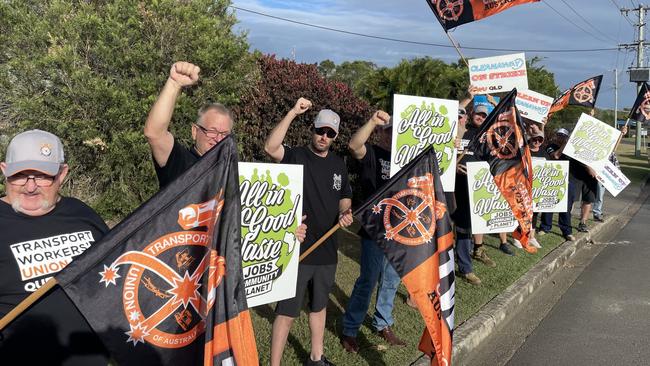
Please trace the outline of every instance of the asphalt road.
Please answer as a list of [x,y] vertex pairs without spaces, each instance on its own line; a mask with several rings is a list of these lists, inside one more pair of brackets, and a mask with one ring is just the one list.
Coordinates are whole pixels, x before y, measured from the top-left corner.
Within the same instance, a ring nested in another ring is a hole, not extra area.
[[[607,242],[593,244],[594,247],[605,246],[593,260],[585,260],[583,269],[577,270],[573,280],[570,274],[564,274],[552,282],[559,288],[563,282],[567,283],[568,290],[549,289],[540,293],[542,297],[525,305],[530,309],[522,312],[524,318],[534,318],[534,313],[547,314],[535,326],[525,325],[525,319],[514,323],[495,336],[501,340],[493,341],[491,349],[483,351],[486,357],[478,357],[475,364],[540,365],[650,365],[650,199],[645,201],[639,210],[622,230]],[[580,258],[576,258],[576,268],[581,267]],[[505,344],[517,343],[514,349]],[[494,350],[504,348],[501,352]]]

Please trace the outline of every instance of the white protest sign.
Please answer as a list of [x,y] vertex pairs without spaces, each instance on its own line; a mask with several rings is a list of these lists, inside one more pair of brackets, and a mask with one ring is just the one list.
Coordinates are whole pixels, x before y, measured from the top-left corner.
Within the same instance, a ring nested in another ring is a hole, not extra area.
[[486,162],[467,162],[467,172],[472,232],[473,234],[489,233],[512,232],[518,227],[518,223],[514,216],[510,206],[500,192],[494,181],[489,169],[489,164]]
[[478,87],[480,94],[508,92],[514,88],[521,90],[528,90],[527,70],[524,53],[473,59],[469,60],[469,68],[470,84]]
[[521,116],[540,123],[544,123],[544,119],[548,114],[554,98],[536,92],[531,90],[518,90],[517,98],[515,102]]
[[532,188],[533,204],[533,212],[566,212],[568,201],[568,185],[569,161],[562,161],[538,159],[532,159],[533,171],[533,184]]
[[458,122],[458,101],[424,97],[412,96],[395,94],[393,105],[393,129],[390,173],[391,177],[427,148],[433,146],[438,160],[441,181],[444,191],[453,191],[455,186],[456,164],[456,151],[454,143],[457,134]]
[[630,180],[613,164],[610,161],[606,160],[595,163],[594,169],[597,175],[597,178],[610,193],[615,197],[630,184]]
[[577,123],[563,152],[565,154],[577,160],[590,167],[595,168],[594,163],[606,161],[612,152],[618,140],[620,133],[617,129],[593,117],[583,113]]
[[239,162],[239,179],[241,198],[242,267],[248,306],[252,307],[294,297],[296,284],[300,244],[295,237],[295,230],[301,224],[303,196],[303,165],[255,163]]

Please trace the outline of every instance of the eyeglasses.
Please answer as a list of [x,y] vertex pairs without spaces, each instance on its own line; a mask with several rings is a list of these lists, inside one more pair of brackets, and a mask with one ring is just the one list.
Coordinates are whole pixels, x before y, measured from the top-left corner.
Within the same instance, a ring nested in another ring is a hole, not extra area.
[[321,136],[326,134],[328,138],[332,138],[336,137],[337,133],[333,130],[329,128],[325,127],[318,127],[320,128],[315,128],[314,130],[317,135]]
[[216,130],[208,129],[196,123],[195,124],[196,128],[197,127],[209,138],[225,137],[229,135],[231,131],[220,131]]
[[7,180],[11,185],[18,186],[25,186],[30,179],[33,179],[35,184],[39,187],[51,187],[56,177],[57,176],[37,175],[39,176],[31,175],[27,175],[19,174],[7,178]]

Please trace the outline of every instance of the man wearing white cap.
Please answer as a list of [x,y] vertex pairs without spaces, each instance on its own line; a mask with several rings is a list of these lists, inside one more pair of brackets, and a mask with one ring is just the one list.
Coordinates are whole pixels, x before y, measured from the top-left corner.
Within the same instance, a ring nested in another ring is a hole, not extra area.
[[[314,122],[312,137],[309,146],[288,148],[282,144],[289,127],[294,119],[308,110],[313,104],[305,98],[300,98],[295,105],[271,132],[265,142],[265,151],[274,161],[290,164],[303,164],[304,198],[303,208],[309,227],[306,237],[301,246],[302,254],[330,229],[338,223],[343,227],[349,226],[353,220],[350,208],[352,193],[348,179],[347,169],[343,160],[329,149],[338,135],[340,119],[336,113],[328,109],[324,109],[319,112]],[[304,365],[333,365],[324,356],[324,335],[327,305],[330,291],[334,284],[337,261],[337,243],[336,236],[332,236],[299,263],[296,297],[278,302],[276,308],[276,318],[273,325],[271,345],[271,366],[280,365],[285,344],[294,319],[299,316],[305,294],[309,292],[309,321],[311,333],[311,352]]]
[[[4,178],[6,195],[0,198],[0,317],[5,315],[31,293],[35,291],[70,262],[103,236],[108,230],[103,220],[89,207],[77,199],[60,196],[59,191],[69,169],[65,163],[63,145],[57,136],[41,130],[31,130],[16,135],[8,146],[5,159],[0,165]],[[94,339],[86,323],[63,293],[58,290],[51,293],[27,314],[20,317],[10,328],[3,331],[4,338],[0,346],[0,357],[7,360],[12,359],[10,355],[18,355],[24,364],[57,364],[58,357],[69,357],[65,348],[68,334],[79,331],[91,334],[86,339]],[[35,332],[26,325],[30,323],[30,314],[38,315],[39,332]],[[34,344],[44,345],[46,352],[30,352]],[[98,363],[106,364],[105,357],[99,357]],[[53,326],[54,330],[48,334],[48,326]],[[52,348],[55,343],[61,348]],[[39,308],[45,310],[39,315]],[[60,334],[55,333],[58,327]]]

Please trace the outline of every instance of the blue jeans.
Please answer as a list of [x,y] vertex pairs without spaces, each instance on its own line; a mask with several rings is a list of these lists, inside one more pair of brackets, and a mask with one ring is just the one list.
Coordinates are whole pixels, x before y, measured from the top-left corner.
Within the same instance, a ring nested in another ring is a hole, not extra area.
[[463,274],[467,274],[473,272],[471,254],[473,250],[473,244],[471,234],[460,232],[463,229],[457,228],[457,238],[456,243],[454,249],[459,272]]
[[597,184],[596,199],[592,207],[592,213],[599,216],[603,214],[602,210],[604,198],[605,190],[606,190],[600,182]]
[[383,252],[373,240],[362,238],[362,246],[360,266],[360,274],[354,285],[343,319],[343,335],[347,336],[356,337],[359,329],[364,320],[370,304],[371,296],[376,284],[380,283],[377,289],[377,298],[374,316],[372,324],[375,329],[379,331],[393,324],[392,312],[395,295],[400,282],[400,277],[386,258]]
[[[561,231],[563,236],[566,236],[572,234],[571,217],[571,213],[573,204],[576,196],[575,187],[575,183],[569,178],[568,191],[567,208],[567,212],[562,212],[558,214],[558,225]],[[549,213],[541,213],[541,220],[540,229],[541,231],[550,232],[552,228],[552,221],[553,213],[547,212]]]

